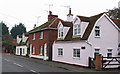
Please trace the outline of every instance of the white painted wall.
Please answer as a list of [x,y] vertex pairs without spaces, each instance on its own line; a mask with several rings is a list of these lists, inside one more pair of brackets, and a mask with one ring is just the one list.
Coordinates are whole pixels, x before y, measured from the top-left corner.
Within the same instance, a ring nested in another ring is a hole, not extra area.
[[[81,65],[84,66],[88,66],[88,58],[91,52],[89,51],[91,51],[90,46],[91,45],[88,45],[85,41],[81,41],[75,42],[70,41],[68,42],[57,42],[53,44],[53,59],[51,60],[56,61],[63,62],[71,64]],[[79,48],[80,50],[80,58],[73,58],[73,49],[75,48]],[[61,56],[58,56],[58,48],[63,48],[63,56],[59,57]],[[81,49],[82,46],[85,46],[87,48],[85,49]]]
[[[27,46],[16,46],[16,55],[20,55],[20,48],[22,48],[22,56],[26,56],[27,52]],[[24,55],[23,52],[23,47],[24,49]],[[18,53],[17,54],[17,52],[18,52]]]
[[100,48],[100,52],[103,56],[107,56],[107,54],[108,50],[106,49],[110,49],[108,48],[113,49],[112,53],[113,51],[113,55],[111,56],[118,56],[117,53],[118,39],[118,31],[108,19],[104,16],[100,19],[102,20],[100,20],[95,24],[98,26],[100,26],[101,36],[97,38],[96,36],[95,38],[95,33],[94,29],[93,29],[88,41],[92,44],[93,55],[94,57],[94,49],[96,48]]

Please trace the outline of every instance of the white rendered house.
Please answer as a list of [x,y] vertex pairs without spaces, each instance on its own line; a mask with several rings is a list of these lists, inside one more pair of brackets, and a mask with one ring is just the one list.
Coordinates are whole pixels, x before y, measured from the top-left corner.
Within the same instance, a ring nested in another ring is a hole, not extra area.
[[[119,56],[118,53],[120,50],[120,20],[112,19],[108,17],[105,13],[103,13],[93,16],[90,17],[80,16],[77,15],[73,20],[72,24],[69,24],[69,26],[65,26],[65,24],[60,21],[58,27],[58,33],[58,37],[57,41],[54,42],[53,47],[53,59],[51,60],[55,61],[65,63],[77,65],[81,66],[88,67],[88,59],[89,57],[93,57],[94,58],[96,54],[100,54],[105,57],[117,57]],[[61,31],[59,31],[59,30],[63,30]],[[61,34],[62,32],[62,36]]]
[[29,53],[27,53],[28,43],[28,34],[23,33],[22,35],[17,35],[17,42],[16,51],[16,55],[20,55],[25,56]]

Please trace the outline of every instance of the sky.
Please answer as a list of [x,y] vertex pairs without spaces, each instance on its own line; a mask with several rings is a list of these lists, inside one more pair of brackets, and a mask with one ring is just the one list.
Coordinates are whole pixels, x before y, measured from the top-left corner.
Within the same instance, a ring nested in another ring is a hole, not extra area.
[[[46,22],[47,22],[48,15],[48,11],[51,10],[54,15],[58,15],[58,17],[64,20],[67,20],[67,15],[69,11],[70,10],[66,7],[69,6],[70,6],[72,11],[72,13],[74,16],[75,17],[76,15],[87,16],[92,16],[100,13],[105,12],[109,9],[113,9],[115,6],[116,8],[118,7],[118,3],[120,0],[0,0],[0,21],[2,21],[7,24],[7,25],[9,28],[10,31],[11,29],[15,24],[18,25],[19,23],[23,23],[25,26],[27,30],[28,31],[32,30],[34,26],[34,24],[37,24],[37,26],[41,25]],[[49,9],[49,4],[50,5],[53,5],[51,6],[50,7]]]

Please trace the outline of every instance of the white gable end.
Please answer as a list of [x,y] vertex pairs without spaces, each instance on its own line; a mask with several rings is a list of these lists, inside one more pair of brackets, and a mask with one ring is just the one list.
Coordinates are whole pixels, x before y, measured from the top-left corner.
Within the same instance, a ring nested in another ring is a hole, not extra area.
[[[117,54],[118,50],[117,52],[118,46],[118,33],[119,31],[118,30],[114,25],[108,18],[108,17],[105,16],[107,15],[104,15],[100,17],[96,22],[88,39],[88,43],[90,43],[92,48],[92,53],[93,51],[92,55],[94,56],[94,52],[96,47],[100,49],[99,51],[100,55],[101,53],[102,55],[107,57],[108,49],[112,49],[112,56],[117,56],[118,52]],[[100,28],[100,36],[98,37],[95,36],[95,26],[99,26]]]

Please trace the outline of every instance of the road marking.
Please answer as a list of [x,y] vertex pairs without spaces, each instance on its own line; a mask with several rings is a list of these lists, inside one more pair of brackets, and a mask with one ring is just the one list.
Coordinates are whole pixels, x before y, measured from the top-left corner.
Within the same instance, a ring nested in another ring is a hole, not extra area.
[[12,63],[20,67],[24,67],[21,65],[16,63]]
[[11,60],[5,59],[4,60],[8,62]]
[[31,69],[30,71],[35,73],[37,72]]

